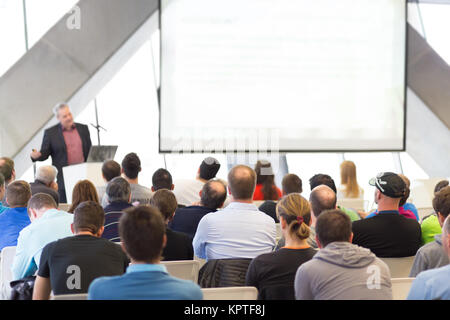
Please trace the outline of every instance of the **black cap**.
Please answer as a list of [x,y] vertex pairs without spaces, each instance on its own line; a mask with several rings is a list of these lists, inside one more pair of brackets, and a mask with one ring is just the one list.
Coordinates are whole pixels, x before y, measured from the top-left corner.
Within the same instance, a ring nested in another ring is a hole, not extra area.
[[212,157],[206,157],[202,162],[200,166],[200,178],[207,180],[209,180],[215,177],[220,168],[220,164],[218,160]]
[[369,181],[369,184],[376,187],[380,192],[389,197],[394,198],[401,198],[405,195],[406,189],[406,185],[402,178],[398,175],[392,172],[381,172],[374,178]]

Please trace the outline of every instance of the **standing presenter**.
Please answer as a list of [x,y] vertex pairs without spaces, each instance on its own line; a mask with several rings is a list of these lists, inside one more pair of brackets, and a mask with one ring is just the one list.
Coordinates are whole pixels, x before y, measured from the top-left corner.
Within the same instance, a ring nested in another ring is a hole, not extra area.
[[52,163],[58,170],[57,180],[58,186],[58,191],[61,203],[66,203],[67,201],[65,188],[62,168],[69,165],[79,164],[86,161],[91,147],[91,141],[88,126],[83,124],[75,123],[69,106],[65,103],[60,103],[54,109],[54,114],[60,123],[45,130],[42,145],[40,151],[33,149],[30,155],[33,162],[38,161],[45,161],[50,155],[52,158]]

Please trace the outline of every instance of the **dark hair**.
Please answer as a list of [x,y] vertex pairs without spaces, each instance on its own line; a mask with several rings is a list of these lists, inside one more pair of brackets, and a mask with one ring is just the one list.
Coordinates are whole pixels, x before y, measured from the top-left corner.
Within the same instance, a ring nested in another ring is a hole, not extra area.
[[324,211],[334,209],[336,208],[337,198],[335,193],[327,186],[324,188],[316,188],[311,192],[309,200],[311,205],[312,210],[316,218]]
[[86,201],[93,201],[97,203],[100,203],[98,198],[98,194],[96,189],[92,182],[88,180],[80,180],[74,187],[72,193],[72,203],[68,211],[69,213],[73,213],[79,204]]
[[122,162],[122,168],[126,176],[130,179],[136,179],[141,169],[141,162],[139,158],[136,153],[128,153],[124,158]]
[[155,192],[156,191],[162,189],[166,189],[170,190],[172,186],[173,182],[172,177],[169,171],[165,169],[161,168],[157,170],[153,173],[152,180],[152,184]]
[[200,166],[199,174],[200,178],[205,180],[209,180],[216,177],[216,175],[220,168],[220,164],[218,160],[212,157],[206,157],[202,162]]
[[263,200],[278,200],[279,198],[277,190],[275,183],[275,177],[272,168],[271,163],[265,160],[258,160],[255,166],[255,170],[257,179],[256,180],[256,184],[262,184],[262,188],[261,190],[263,194]]
[[436,185],[434,189],[434,193],[436,194],[438,192],[443,188],[447,186],[449,186],[449,181],[447,180],[443,180],[439,181]]
[[0,172],[4,177],[5,181],[7,181],[11,180],[12,176],[12,173],[14,169],[8,161],[4,160],[5,162],[1,165],[0,166]]
[[48,194],[42,193],[37,193],[32,196],[28,202],[28,212],[30,209],[34,209],[38,210],[44,208],[57,208],[57,205],[53,197]]
[[229,171],[228,176],[228,183],[230,191],[234,199],[252,199],[254,192],[256,184],[256,174],[254,170],[247,166],[243,165],[236,165]]
[[131,192],[131,187],[127,180],[119,176],[112,179],[107,185],[106,189],[106,193],[108,197],[109,202],[120,201],[124,201],[128,202]]
[[5,179],[4,175],[0,172],[0,187],[3,187],[5,184]]
[[100,228],[104,225],[105,219],[105,214],[103,208],[97,202],[93,201],[86,201],[79,204],[76,208],[74,212],[74,220],[73,224],[76,232],[85,231],[90,232],[94,234],[98,232]]
[[287,195],[291,193],[302,193],[302,181],[297,175],[293,174],[287,174],[283,177],[282,184],[282,188],[283,192]]
[[165,189],[160,189],[154,193],[150,200],[150,204],[158,208],[162,215],[165,220],[170,220],[173,216],[177,208],[177,201],[175,196],[172,191]]
[[443,217],[447,217],[450,213],[450,186],[448,186],[443,188],[438,192],[435,195],[432,202],[433,208],[437,214],[439,212]]
[[321,213],[316,222],[316,234],[323,248],[327,246],[330,243],[338,241],[343,241],[348,242],[350,238],[352,231],[352,224],[349,216],[340,210],[335,209],[333,210],[327,210]]
[[406,184],[405,189],[405,193],[403,197],[401,199],[399,203],[399,207],[403,206],[407,201],[408,197],[409,199],[410,193],[410,189]]
[[111,181],[112,179],[121,175],[121,168],[120,164],[113,160],[108,160],[103,163],[102,168],[102,173],[107,182]]
[[312,177],[311,177],[309,181],[310,185],[310,189],[313,190],[316,186],[323,185],[321,184],[326,185],[332,189],[336,194],[337,192],[336,186],[334,181],[329,175],[323,174],[317,174]]
[[[204,184],[202,190],[201,197],[201,201],[202,205],[208,208],[212,209],[216,209],[221,207],[225,201],[227,194],[226,187],[222,181],[218,180],[211,180]],[[219,190],[217,187],[213,187],[213,185],[220,185]]]
[[27,207],[28,202],[31,197],[31,189],[29,184],[25,181],[21,180],[16,181],[12,182],[7,186],[6,193],[6,197],[9,207]]
[[126,209],[122,215],[119,222],[119,233],[122,242],[128,255],[134,260],[146,262],[153,262],[161,257],[163,249],[163,240],[166,229],[162,215],[156,207],[148,206],[139,206]]

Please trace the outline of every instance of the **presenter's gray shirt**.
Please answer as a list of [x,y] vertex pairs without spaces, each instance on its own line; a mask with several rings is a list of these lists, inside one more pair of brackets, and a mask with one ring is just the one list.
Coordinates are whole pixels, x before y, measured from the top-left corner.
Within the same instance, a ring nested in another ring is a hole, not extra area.
[[309,261],[301,265],[297,271],[294,285],[296,300],[392,300],[392,295],[390,273],[388,266],[368,249],[346,242],[334,242],[329,244],[324,248],[319,250],[317,254]]

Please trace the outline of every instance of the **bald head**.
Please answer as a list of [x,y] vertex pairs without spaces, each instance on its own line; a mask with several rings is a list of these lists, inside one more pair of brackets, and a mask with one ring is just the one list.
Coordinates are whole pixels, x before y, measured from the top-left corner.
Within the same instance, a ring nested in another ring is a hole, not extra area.
[[224,183],[218,180],[211,180],[204,184],[202,189],[201,198],[201,203],[202,205],[211,209],[216,209],[221,208],[227,196],[226,191],[226,187]]
[[232,195],[235,200],[252,200],[256,184],[256,175],[255,171],[251,168],[247,166],[243,165],[237,165],[231,169],[228,175],[228,182],[230,191]]
[[337,203],[336,193],[329,187],[325,185],[319,185],[313,189],[310,195],[311,210],[316,218],[325,210],[330,210],[336,208],[336,201]]

